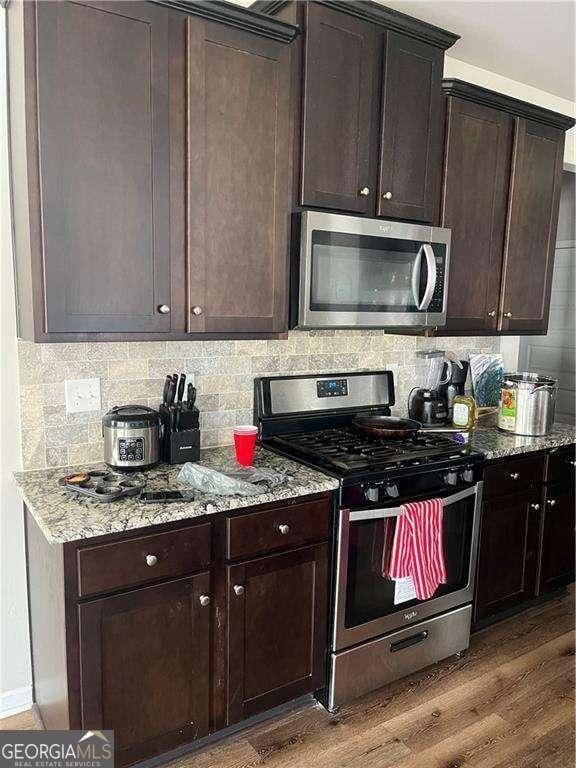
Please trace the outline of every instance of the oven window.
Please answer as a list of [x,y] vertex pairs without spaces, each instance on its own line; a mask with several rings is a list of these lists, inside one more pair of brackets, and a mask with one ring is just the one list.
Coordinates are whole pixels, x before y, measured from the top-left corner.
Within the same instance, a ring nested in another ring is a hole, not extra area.
[[[353,235],[314,230],[312,234],[312,256],[310,309],[315,311],[418,312],[417,301],[421,300],[426,284],[427,272],[425,259],[422,259],[418,274],[414,275],[422,242],[380,237]],[[440,253],[437,258],[439,264],[442,260]]]
[[[345,627],[351,628],[410,607],[419,603],[417,599],[405,600],[402,592],[393,580],[383,574],[383,561],[385,569],[390,556],[397,518],[386,518],[373,521],[351,522],[349,532],[349,543]],[[447,575],[447,583],[439,586],[433,597],[439,597],[464,588],[468,583],[474,513],[474,496],[444,508],[444,553]]]

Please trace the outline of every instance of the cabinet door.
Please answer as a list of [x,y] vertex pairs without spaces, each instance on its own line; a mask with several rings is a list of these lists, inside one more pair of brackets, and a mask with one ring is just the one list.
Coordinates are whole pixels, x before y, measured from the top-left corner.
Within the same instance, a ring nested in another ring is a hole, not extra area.
[[377,34],[373,25],[314,3],[306,3],[306,29],[302,147],[301,205],[374,215],[376,169],[375,164],[378,113],[376,79],[378,68]]
[[531,331],[545,333],[547,328],[560,193],[565,131],[518,118],[516,122],[504,264],[501,310],[501,330],[520,332]]
[[188,109],[189,141],[188,170],[189,332],[274,332],[287,329],[287,268],[290,196],[291,112],[290,48],[283,44],[219,24],[205,23],[191,17],[188,21]]
[[385,53],[383,67],[381,147],[377,214],[382,216],[436,223],[439,208],[444,116],[444,102],[441,87],[444,54],[440,49],[393,32],[387,32],[385,36]]
[[516,606],[535,595],[539,518],[539,490],[497,498],[484,504],[480,538],[475,615],[476,621]]
[[497,327],[512,145],[513,120],[507,113],[457,98],[448,98],[444,177],[440,225],[451,229],[450,270],[446,330],[496,331]]
[[325,678],[325,656],[328,603],[328,543],[259,559],[228,567],[228,698],[228,725],[315,690],[323,685]]
[[200,596],[209,594],[209,573],[202,574],[85,603],[79,606],[80,640],[80,676],[83,729],[114,729],[115,745],[120,765],[142,760],[180,744],[208,733],[209,694],[210,607],[200,605]]
[[542,515],[541,546],[541,556],[539,578],[539,592],[542,593],[574,581],[575,567],[575,488],[574,480],[548,486],[545,491]]
[[[184,259],[182,232],[183,214],[183,178],[182,167],[183,127],[170,113],[170,100],[183,86],[183,75],[176,63],[183,50],[182,26],[166,10],[145,2],[41,2],[37,4],[36,25],[37,41],[38,135],[42,216],[42,254],[45,302],[45,331],[49,333],[110,332],[161,332],[183,327],[183,292],[181,288]],[[175,174],[180,166],[180,183],[171,184],[171,162]]]

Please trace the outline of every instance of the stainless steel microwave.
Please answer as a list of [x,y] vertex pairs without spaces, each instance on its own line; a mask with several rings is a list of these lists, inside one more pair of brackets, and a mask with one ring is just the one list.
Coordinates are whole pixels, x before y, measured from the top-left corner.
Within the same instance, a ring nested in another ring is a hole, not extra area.
[[295,246],[291,291],[291,327],[304,329],[323,328],[379,328],[409,326],[440,326],[445,324],[451,233],[449,229],[377,219],[364,218],[305,210],[295,217]]

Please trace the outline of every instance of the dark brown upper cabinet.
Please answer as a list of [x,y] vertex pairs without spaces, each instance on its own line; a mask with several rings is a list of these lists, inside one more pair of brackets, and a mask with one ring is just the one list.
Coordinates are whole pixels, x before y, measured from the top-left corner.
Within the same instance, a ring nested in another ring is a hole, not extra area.
[[513,133],[513,119],[507,113],[479,104],[449,96],[447,104],[446,151],[440,225],[451,229],[451,241],[448,310],[447,324],[451,330],[468,331],[496,331],[498,324],[498,311]]
[[501,329],[515,333],[530,332],[545,333],[547,329],[559,207],[565,136],[564,130],[523,118],[517,118],[515,132],[506,241],[504,251],[504,265],[501,298]]
[[307,3],[305,9],[306,36],[304,78],[304,103],[302,133],[302,161],[301,204],[368,215],[374,210],[377,127],[377,83],[375,78],[378,58],[378,39],[374,25],[345,15],[316,3]]
[[291,83],[290,48],[283,43],[222,25],[190,18],[188,28],[188,186],[187,193],[188,237],[188,331],[194,332],[238,333],[245,332],[279,332],[287,329],[288,250],[291,201],[291,154],[293,125]]
[[[307,2],[302,11],[304,34],[302,137],[300,205],[348,212],[430,222],[437,221],[441,173],[444,112],[441,86],[444,51],[457,40],[457,36],[374,3]],[[278,12],[278,2],[270,12]],[[260,10],[268,10],[265,3]]]
[[189,333],[266,334],[287,330],[287,259],[292,170],[292,90],[289,43],[297,33],[296,27],[233,6],[180,2],[176,11],[170,2],[39,2],[10,3],[9,16],[10,127],[19,336],[36,341],[189,338]]
[[116,332],[165,333],[183,326],[183,190],[176,180],[183,167],[185,128],[172,108],[184,84],[182,22],[160,7],[145,2],[29,2],[10,9],[11,142],[14,215],[20,330],[24,337],[48,341],[53,335]]
[[443,144],[444,106],[441,85],[442,81],[444,54],[438,47],[392,32],[384,34],[384,52],[382,92],[380,159],[377,208],[377,216],[437,223],[440,193]]
[[442,85],[447,95],[447,115],[442,198],[440,224],[452,230],[447,325],[437,331],[442,334],[485,333],[545,333],[547,328],[562,168],[565,131],[575,123],[571,118],[459,80],[445,80]]

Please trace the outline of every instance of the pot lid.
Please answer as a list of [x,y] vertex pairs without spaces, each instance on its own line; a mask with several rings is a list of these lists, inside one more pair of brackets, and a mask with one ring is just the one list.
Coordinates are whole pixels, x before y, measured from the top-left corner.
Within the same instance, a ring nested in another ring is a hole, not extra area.
[[136,428],[140,428],[153,425],[158,425],[160,421],[160,414],[155,410],[146,406],[134,404],[132,405],[116,406],[106,413],[103,418],[103,426],[109,426],[120,424]]
[[519,386],[525,385],[526,386],[557,386],[558,380],[554,378],[540,375],[536,373],[524,372],[520,373],[506,373],[503,380],[504,384],[508,383]]

